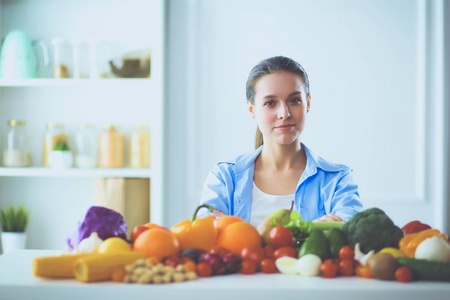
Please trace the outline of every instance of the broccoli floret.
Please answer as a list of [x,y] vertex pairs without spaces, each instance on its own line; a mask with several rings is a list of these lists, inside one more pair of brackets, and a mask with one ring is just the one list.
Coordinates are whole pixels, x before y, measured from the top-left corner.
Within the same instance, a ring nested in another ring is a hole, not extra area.
[[355,244],[359,243],[362,252],[366,253],[372,250],[378,251],[386,247],[398,247],[398,242],[403,236],[402,230],[394,224],[390,218],[379,208],[370,208],[354,215],[341,229],[343,230],[351,247],[354,248]]

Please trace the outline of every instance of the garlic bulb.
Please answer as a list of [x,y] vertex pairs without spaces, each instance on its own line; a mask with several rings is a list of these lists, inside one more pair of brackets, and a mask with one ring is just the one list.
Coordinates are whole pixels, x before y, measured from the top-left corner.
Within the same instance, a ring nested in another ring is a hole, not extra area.
[[89,237],[84,239],[79,243],[78,248],[78,252],[83,253],[89,253],[96,252],[99,246],[103,241],[103,240],[99,238],[98,234],[94,231]]

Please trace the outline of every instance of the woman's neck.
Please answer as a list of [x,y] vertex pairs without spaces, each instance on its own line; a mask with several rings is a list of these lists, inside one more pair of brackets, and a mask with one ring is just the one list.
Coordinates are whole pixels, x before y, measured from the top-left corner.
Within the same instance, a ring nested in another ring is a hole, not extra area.
[[300,142],[287,145],[282,145],[275,143],[271,143],[265,144],[260,156],[258,157],[260,166],[267,170],[270,169],[274,171],[283,171],[301,168],[303,169],[306,164],[306,156],[301,146]]

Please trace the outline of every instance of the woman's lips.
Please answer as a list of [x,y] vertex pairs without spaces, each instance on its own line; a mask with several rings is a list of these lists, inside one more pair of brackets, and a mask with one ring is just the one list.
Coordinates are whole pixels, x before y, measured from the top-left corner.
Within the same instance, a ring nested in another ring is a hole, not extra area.
[[275,127],[275,128],[282,131],[288,131],[294,128],[295,125],[293,124],[284,124],[286,125],[282,125]]

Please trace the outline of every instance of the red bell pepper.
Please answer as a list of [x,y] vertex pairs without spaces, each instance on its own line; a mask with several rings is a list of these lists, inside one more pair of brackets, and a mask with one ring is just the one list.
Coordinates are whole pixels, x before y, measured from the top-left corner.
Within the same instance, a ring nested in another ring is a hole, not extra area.
[[431,229],[431,227],[429,225],[422,223],[419,221],[415,220],[408,223],[402,227],[402,232],[403,230],[404,235],[415,233],[423,231],[427,229]]

